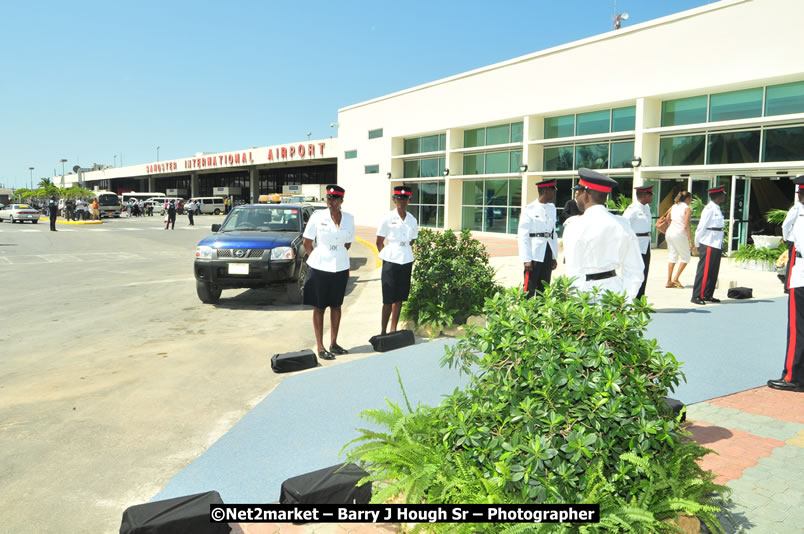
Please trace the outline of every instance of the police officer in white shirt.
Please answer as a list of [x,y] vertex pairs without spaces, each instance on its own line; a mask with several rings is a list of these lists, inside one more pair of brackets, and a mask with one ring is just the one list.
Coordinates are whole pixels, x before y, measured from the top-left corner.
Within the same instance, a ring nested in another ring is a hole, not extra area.
[[577,187],[582,188],[582,192],[577,198],[577,203],[583,213],[565,229],[563,237],[567,276],[575,278],[573,285],[582,291],[589,291],[595,288],[617,292],[624,292],[630,300],[635,298],[644,279],[642,258],[637,237],[624,218],[610,214],[605,205],[607,197],[616,183],[612,178],[582,167],[579,171],[580,178]]
[[699,257],[691,302],[703,306],[707,301],[718,303],[721,301],[713,296],[719,272],[722,245],[724,236],[724,218],[719,205],[726,200],[725,187],[719,186],[708,189],[710,201],[703,209],[696,231],[694,240],[699,252]]
[[644,265],[644,279],[636,298],[644,296],[647,279],[649,270],[652,220],[650,205],[653,199],[653,186],[643,186],[635,188],[637,200],[629,205],[623,214],[623,216],[629,223],[638,238],[641,253]]
[[[804,249],[804,209],[800,209],[797,214],[786,236],[794,243],[795,252],[792,259],[794,265],[790,268],[788,283],[789,289],[787,317],[788,322],[787,335],[787,341],[784,366],[781,378],[777,380],[770,380],[766,383],[770,388],[796,392],[804,392],[804,264],[801,260],[801,254],[800,250]],[[797,189],[799,203],[804,203],[804,188]],[[804,184],[804,175],[800,175],[793,181],[799,186]]]
[[[794,204],[787,213],[782,225],[783,239],[787,246],[788,252],[788,259],[785,271],[784,279],[785,293],[789,293],[789,281],[790,271],[795,260],[795,249],[792,236],[793,228],[798,218],[802,204],[800,201],[796,200]],[[800,192],[800,186],[796,185],[795,190],[797,196]]]
[[396,332],[403,301],[407,300],[410,291],[412,267],[414,258],[411,246],[418,234],[418,226],[416,218],[406,211],[413,190],[406,186],[396,186],[393,196],[396,207],[384,216],[377,230],[376,245],[379,252],[379,257],[383,262],[381,279],[383,304],[381,319],[381,334],[386,334],[389,317],[391,320],[391,332]]
[[[304,287],[303,303],[314,307],[313,322],[319,358],[332,361],[336,356],[349,352],[337,344],[337,339],[341,317],[341,309],[348,281],[350,265],[348,251],[355,236],[354,218],[351,214],[341,211],[345,190],[338,185],[326,185],[327,210],[317,210],[310,217],[303,234],[303,243],[308,256],[307,261],[309,272]],[[324,310],[330,306],[331,327],[330,332],[331,343],[328,351],[323,346],[323,324]]]
[[537,184],[539,198],[527,205],[521,213],[518,228],[518,242],[519,256],[524,265],[524,282],[523,291],[527,292],[528,297],[532,297],[536,290],[542,291],[550,282],[552,272],[557,266],[558,245],[556,231],[556,208],[553,203],[556,193],[556,181],[552,179],[547,179]]

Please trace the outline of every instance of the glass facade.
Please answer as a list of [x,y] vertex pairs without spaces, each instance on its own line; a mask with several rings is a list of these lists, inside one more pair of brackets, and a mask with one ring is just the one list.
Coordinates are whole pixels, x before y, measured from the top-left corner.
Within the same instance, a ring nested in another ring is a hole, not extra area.
[[762,161],[767,162],[779,162],[804,160],[804,126],[796,126],[794,127],[788,127],[768,129],[764,130],[764,136],[762,154],[763,152]]
[[709,121],[713,121],[733,120],[745,118],[758,117],[762,115],[763,88],[754,88],[750,89],[713,94],[710,96],[709,115]]
[[427,159],[413,160],[406,160],[404,163],[404,178],[410,178],[433,177],[440,177],[442,172],[445,168],[445,158],[425,158]]
[[804,81],[771,86],[767,86],[765,101],[765,115],[778,115],[804,112]]
[[612,109],[611,126],[611,131],[614,132],[635,130],[635,105],[627,107]]
[[437,134],[433,135],[407,139],[404,140],[404,154],[414,154],[424,152],[433,152],[446,150],[446,134]]
[[586,135],[602,133],[608,133],[610,126],[610,110],[599,111],[577,114],[576,119],[576,135]]
[[415,216],[419,225],[423,227],[440,228],[444,227],[444,204],[445,188],[444,181],[435,181],[431,182],[416,182],[407,184],[412,190],[411,200],[407,210]]
[[463,160],[464,166],[463,175],[488,174],[501,174],[506,173],[519,172],[519,166],[522,160],[522,150],[493,152],[477,154],[465,154]]
[[366,165],[364,169],[365,169],[365,174],[372,174],[379,173],[379,165],[375,164],[376,165]]
[[543,154],[543,171],[564,171],[577,169],[583,167],[594,169],[621,168],[631,168],[631,162],[634,155],[634,140],[627,140],[588,144],[583,144],[554,147],[545,147]]
[[703,165],[704,161],[706,145],[706,135],[697,135],[670,137],[660,138],[660,151],[659,166],[665,166],[690,165]]
[[345,159],[353,159],[357,157],[357,150],[351,150],[349,151],[345,151],[344,156]]
[[[316,165],[301,167],[278,167],[259,170],[258,181],[258,194],[281,193],[284,185],[321,184],[332,184],[337,183],[337,165]],[[209,194],[200,193],[196,196],[212,196],[211,189]],[[246,183],[248,184],[247,174]]]
[[730,132],[708,134],[707,152],[707,164],[722,164],[751,163],[759,161],[760,147],[760,130],[752,130],[754,131]]
[[379,138],[383,136],[383,130],[381,127],[380,129],[370,130],[368,133],[368,138],[371,139]]
[[564,146],[562,147],[545,147],[543,155],[544,162],[543,167],[543,171],[560,171],[573,170],[574,152],[574,146]]
[[708,97],[705,95],[694,97],[662,101],[661,123],[661,127],[706,122],[707,116],[707,103]]
[[473,129],[464,131],[464,148],[521,142],[523,139],[523,122],[514,123]]
[[601,169],[605,169],[609,167],[609,143],[600,143],[602,144],[577,145],[575,155],[575,164],[578,168]]
[[609,168],[632,168],[631,162],[634,156],[634,141],[626,141],[624,142],[612,142],[609,163]]
[[467,181],[463,182],[462,213],[462,229],[468,229],[478,231],[505,233],[516,233],[521,209],[521,198],[522,182],[520,178],[515,179],[495,179]]
[[544,118],[544,139],[577,136],[635,130],[635,106],[616,108],[556,117]]
[[575,115],[566,115],[564,116],[545,118],[544,121],[544,139],[566,137],[570,137],[574,135],[575,129]]

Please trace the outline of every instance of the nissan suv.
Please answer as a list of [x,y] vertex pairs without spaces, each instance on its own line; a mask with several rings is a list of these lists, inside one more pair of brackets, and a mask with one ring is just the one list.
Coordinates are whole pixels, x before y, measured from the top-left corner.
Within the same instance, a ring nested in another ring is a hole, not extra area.
[[289,302],[298,305],[302,300],[304,281],[307,273],[306,256],[302,235],[305,225],[316,208],[306,204],[281,204],[277,205],[254,204],[235,207],[221,224],[212,225],[213,233],[200,241],[196,249],[194,268],[198,298],[205,303],[217,303],[223,289],[260,288],[284,283]]

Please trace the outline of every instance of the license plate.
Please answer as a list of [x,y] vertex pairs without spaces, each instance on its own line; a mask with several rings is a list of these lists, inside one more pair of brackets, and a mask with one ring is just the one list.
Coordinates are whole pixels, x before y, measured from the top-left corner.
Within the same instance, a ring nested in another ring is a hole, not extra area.
[[228,274],[238,274],[245,275],[249,274],[249,264],[241,263],[228,263]]
[[32,215],[27,215],[26,217],[29,219],[33,218],[32,217]]

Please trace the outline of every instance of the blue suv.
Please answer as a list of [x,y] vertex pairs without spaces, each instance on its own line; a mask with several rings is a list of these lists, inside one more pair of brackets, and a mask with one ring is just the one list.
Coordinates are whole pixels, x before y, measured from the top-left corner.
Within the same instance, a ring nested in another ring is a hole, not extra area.
[[213,233],[199,242],[195,252],[194,271],[198,296],[203,303],[217,303],[223,289],[250,288],[260,288],[275,284],[284,284],[290,303],[301,304],[304,281],[307,273],[306,254],[303,244],[302,235],[305,225],[316,208],[306,204],[255,204],[237,206],[220,225],[212,225]]

